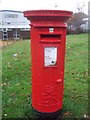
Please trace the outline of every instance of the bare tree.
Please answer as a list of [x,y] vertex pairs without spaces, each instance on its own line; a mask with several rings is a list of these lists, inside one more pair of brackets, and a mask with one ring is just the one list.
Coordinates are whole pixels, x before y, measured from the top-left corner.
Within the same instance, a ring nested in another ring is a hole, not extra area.
[[80,3],[78,2],[76,7],[78,14],[80,12],[84,13],[85,3],[83,2],[84,3]]
[[87,16],[84,12],[85,3],[84,2],[81,4],[78,3],[77,6],[77,13],[74,13],[71,19],[67,22],[68,24],[68,28],[70,31],[74,31],[78,33],[82,32],[81,24],[82,25],[83,23],[84,25],[86,21],[84,21],[84,18],[87,18]]

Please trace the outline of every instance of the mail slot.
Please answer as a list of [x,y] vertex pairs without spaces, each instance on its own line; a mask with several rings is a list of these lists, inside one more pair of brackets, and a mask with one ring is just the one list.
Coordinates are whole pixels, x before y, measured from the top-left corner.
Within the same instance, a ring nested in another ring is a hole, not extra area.
[[42,34],[40,35],[41,37],[41,42],[60,42],[61,38],[61,35],[59,34]]
[[53,115],[61,111],[61,110],[63,106],[63,92],[64,74],[64,70],[65,50],[66,32],[66,28],[67,26],[65,22],[67,20],[72,16],[72,12],[68,11],[56,10],[35,10],[31,11],[26,11],[24,12],[24,16],[28,18],[29,21],[30,19],[31,25],[30,23],[31,27],[31,70],[32,90],[32,106],[37,113],[45,115],[49,115],[53,114]]

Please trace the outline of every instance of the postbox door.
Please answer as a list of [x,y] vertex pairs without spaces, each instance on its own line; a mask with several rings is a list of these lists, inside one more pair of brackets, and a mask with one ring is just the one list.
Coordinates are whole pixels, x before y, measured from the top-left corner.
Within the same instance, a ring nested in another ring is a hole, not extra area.
[[43,80],[43,84],[44,82],[43,88],[42,101],[41,106],[47,106],[52,109],[53,107],[58,109],[59,108],[57,107],[62,108],[63,94],[63,86],[64,70],[64,63],[65,41],[64,35],[60,32],[56,32],[52,33],[40,33],[40,39],[41,37],[40,41],[42,45],[43,53],[43,68],[44,68],[42,72],[43,76],[44,74]]

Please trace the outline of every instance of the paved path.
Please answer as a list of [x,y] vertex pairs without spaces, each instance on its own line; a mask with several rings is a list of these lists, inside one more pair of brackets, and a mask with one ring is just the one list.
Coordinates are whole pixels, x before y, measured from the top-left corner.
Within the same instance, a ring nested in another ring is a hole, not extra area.
[[0,48],[1,50],[3,46],[7,46],[7,41],[0,41]]
[[0,41],[0,50],[2,47],[2,41]]

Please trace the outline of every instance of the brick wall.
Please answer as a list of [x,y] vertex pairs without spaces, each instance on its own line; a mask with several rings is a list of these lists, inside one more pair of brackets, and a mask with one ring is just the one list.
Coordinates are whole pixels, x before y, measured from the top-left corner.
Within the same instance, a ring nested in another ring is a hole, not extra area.
[[1,35],[3,35],[1,30],[0,33],[0,39],[1,41],[3,36]]
[[13,31],[9,31],[7,32],[8,36],[8,39],[13,39]]
[[30,31],[20,31],[20,37],[23,39],[30,39]]
[[[30,31],[20,31],[20,39],[30,39]],[[12,31],[8,31],[8,39],[13,39],[13,29]]]

